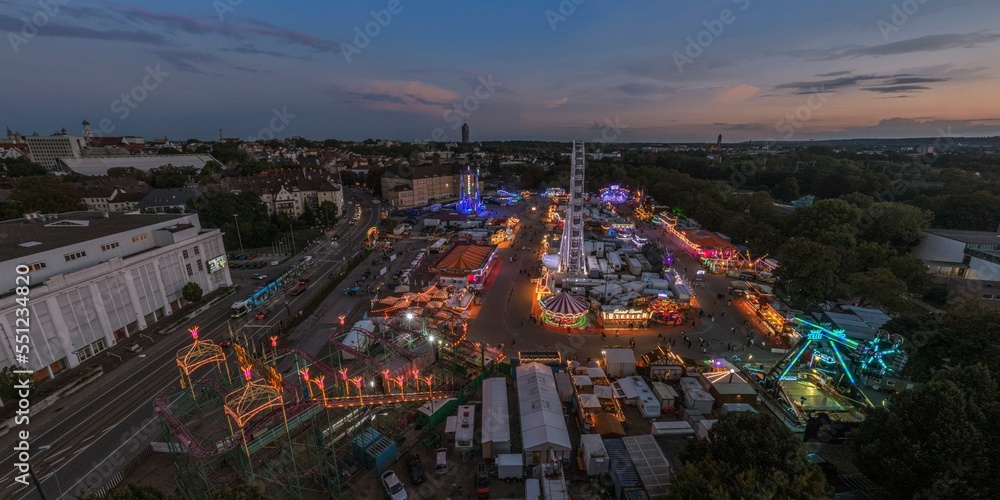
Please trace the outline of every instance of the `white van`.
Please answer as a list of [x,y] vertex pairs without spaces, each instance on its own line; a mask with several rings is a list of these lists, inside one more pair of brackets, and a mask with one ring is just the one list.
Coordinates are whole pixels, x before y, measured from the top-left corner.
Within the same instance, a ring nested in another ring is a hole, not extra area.
[[443,475],[449,472],[448,456],[448,452],[447,448],[438,448],[436,451],[436,462],[435,473],[438,475]]

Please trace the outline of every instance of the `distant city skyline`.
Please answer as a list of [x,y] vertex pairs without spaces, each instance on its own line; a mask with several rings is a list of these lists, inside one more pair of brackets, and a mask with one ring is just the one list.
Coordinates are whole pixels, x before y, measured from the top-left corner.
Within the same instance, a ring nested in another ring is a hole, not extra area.
[[314,139],[363,140],[367,138],[461,142],[463,122],[470,124],[470,141],[515,140],[634,142],[713,142],[720,132],[727,143],[745,141],[1000,135],[1000,61],[995,56],[1000,46],[1000,3],[983,0],[926,1],[922,0],[813,2],[738,0],[653,4],[604,0],[515,0],[499,3],[444,1],[378,0],[347,5],[314,1],[288,5],[230,0],[119,3],[87,1],[40,3],[0,0],[0,62],[5,68],[3,125],[24,134],[48,135],[63,129],[82,136],[81,122],[88,119],[96,134],[214,140],[219,132],[245,140],[299,136]]

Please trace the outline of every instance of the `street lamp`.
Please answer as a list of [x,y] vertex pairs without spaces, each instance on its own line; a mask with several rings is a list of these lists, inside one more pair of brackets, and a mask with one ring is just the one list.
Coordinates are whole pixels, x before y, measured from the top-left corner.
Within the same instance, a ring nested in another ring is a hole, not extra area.
[[735,373],[735,369],[732,369],[732,367],[729,371],[730,374],[728,383],[731,384],[732,382],[733,377]]
[[240,248],[240,251],[241,255],[244,254],[243,244],[242,243],[239,225],[238,220],[238,214],[233,214],[236,226]]

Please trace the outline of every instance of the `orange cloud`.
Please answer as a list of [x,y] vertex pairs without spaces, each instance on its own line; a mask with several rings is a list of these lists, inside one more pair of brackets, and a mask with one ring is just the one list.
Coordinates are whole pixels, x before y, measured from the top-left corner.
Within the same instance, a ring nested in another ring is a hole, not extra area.
[[755,86],[744,84],[730,87],[722,87],[719,93],[716,94],[714,98],[717,101],[727,103],[733,103],[742,101],[758,93],[760,89]]

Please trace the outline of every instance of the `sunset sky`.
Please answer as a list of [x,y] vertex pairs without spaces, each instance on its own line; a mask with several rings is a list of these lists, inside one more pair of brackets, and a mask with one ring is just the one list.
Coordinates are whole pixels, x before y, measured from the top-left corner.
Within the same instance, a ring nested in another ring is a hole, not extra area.
[[721,132],[726,141],[957,135],[1000,135],[1000,2],[988,0],[720,0],[716,1],[552,0],[459,1],[455,0],[300,1],[216,0],[129,3],[69,1],[50,16],[35,1],[0,0],[2,124],[23,133],[48,135],[62,128],[79,135],[83,118],[105,126],[105,135],[214,139],[221,127],[227,137],[256,138],[264,128],[279,137],[356,139],[457,140],[463,114],[469,121],[473,140],[592,140],[613,126],[615,139],[624,142],[712,141]]

